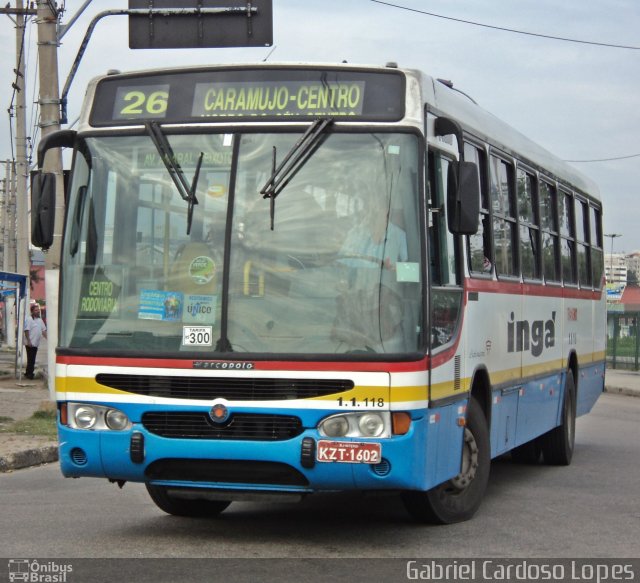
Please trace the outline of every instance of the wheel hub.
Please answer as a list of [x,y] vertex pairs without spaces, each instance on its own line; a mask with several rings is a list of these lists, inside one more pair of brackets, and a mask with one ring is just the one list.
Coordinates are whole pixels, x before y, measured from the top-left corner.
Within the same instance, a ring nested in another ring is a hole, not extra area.
[[469,486],[475,477],[478,466],[478,454],[479,452],[477,444],[472,432],[467,428],[464,429],[464,442],[463,446],[461,471],[456,477],[451,480],[452,485],[459,490],[463,490]]

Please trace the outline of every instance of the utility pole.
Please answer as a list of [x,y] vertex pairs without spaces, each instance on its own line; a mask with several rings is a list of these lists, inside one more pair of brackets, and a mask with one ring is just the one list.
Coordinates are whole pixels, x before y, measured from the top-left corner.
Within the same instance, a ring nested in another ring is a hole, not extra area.
[[5,189],[3,213],[3,229],[2,233],[3,239],[3,250],[2,271],[6,272],[9,271],[9,260],[11,252],[10,235],[12,227],[10,219],[11,189],[12,189],[11,180],[11,161],[6,159],[5,166]]
[[27,158],[26,113],[25,95],[26,91],[25,76],[25,64],[27,49],[25,39],[25,13],[22,0],[16,0],[16,75],[14,87],[16,91],[16,105],[15,109],[16,125],[16,165],[15,169],[16,185],[16,271],[27,278],[27,294],[29,289],[30,260],[29,253],[27,188],[29,173]]
[[[58,66],[58,14],[52,6],[52,2],[45,0],[38,0],[37,5],[39,74],[39,101],[41,116],[40,126],[42,138],[60,128],[60,108]],[[45,267],[46,271],[59,269],[61,248],[62,228],[64,217],[64,187],[62,157],[60,149],[55,149],[48,152],[45,161],[43,170],[56,176],[55,232],[53,242],[45,256]]]
[[[8,184],[8,174],[1,180],[0,201],[0,244],[2,247],[2,262],[0,262],[0,269],[5,272],[4,263],[6,261],[7,247],[5,240],[5,236],[7,221],[7,212]],[[4,300],[0,306],[0,315],[2,316],[0,326],[0,333],[2,341],[6,343],[7,334],[6,319],[7,321],[6,313],[7,297],[4,295]],[[8,161],[7,163],[7,173],[8,171]]]
[[[37,7],[39,74],[39,102],[41,114],[40,126],[42,138],[60,128],[60,106],[58,68],[58,13],[53,3],[46,0],[37,0]],[[45,255],[45,291],[48,310],[48,344],[47,365],[49,373],[48,384],[51,398],[55,400],[55,348],[58,342],[58,297],[62,233],[65,212],[64,181],[61,149],[54,149],[47,152],[42,171],[56,174],[55,226],[53,243]]]
[[2,248],[2,260],[0,263],[0,270],[4,271],[3,264],[5,260],[7,249],[4,239],[4,235],[6,227],[6,219],[8,183],[8,176],[6,176],[1,180],[0,193],[0,245]]
[[[7,196],[7,209],[5,237],[7,252],[5,256],[4,267],[4,271],[16,272],[15,232],[15,166],[12,161],[7,160],[7,179],[8,183]],[[16,340],[14,332],[16,328],[16,295],[8,296],[6,304],[7,340],[7,345],[13,349],[16,345]]]
[[9,171],[9,182],[7,219],[8,225],[9,248],[7,270],[11,272],[17,272],[17,266],[16,261],[17,257],[16,248],[16,167],[12,160],[8,163]]

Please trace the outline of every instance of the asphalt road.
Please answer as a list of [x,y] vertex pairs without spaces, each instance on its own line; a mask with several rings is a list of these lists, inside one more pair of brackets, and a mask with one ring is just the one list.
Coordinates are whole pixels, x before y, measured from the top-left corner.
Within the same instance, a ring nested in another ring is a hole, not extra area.
[[317,495],[297,504],[233,503],[218,519],[196,520],[166,516],[154,506],[141,484],[127,484],[122,491],[102,479],[63,479],[56,464],[0,475],[0,555],[4,557],[76,558],[166,558],[179,557],[278,558],[535,557],[639,558],[640,550],[640,398],[604,394],[590,415],[578,419],[576,452],[570,467],[520,466],[505,458],[493,462],[488,494],[477,516],[469,522],[445,527],[420,526],[411,521],[397,497],[350,494]]

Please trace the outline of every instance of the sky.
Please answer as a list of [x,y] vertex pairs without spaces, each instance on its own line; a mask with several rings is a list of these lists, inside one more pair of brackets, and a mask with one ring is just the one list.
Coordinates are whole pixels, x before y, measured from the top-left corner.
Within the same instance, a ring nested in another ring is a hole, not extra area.
[[[69,93],[69,122],[77,118],[88,79],[112,69],[124,71],[153,67],[260,61],[283,62],[297,61],[383,65],[392,60],[402,67],[417,68],[436,78],[449,79],[483,107],[564,160],[616,160],[572,163],[598,184],[604,207],[604,233],[622,236],[605,239],[605,252],[630,252],[640,249],[640,45],[640,2],[636,0],[460,0],[388,0],[402,9],[372,0],[273,0],[273,47],[223,49],[129,50],[127,17],[114,16],[103,19],[97,25]],[[12,101],[15,60],[15,25],[8,16],[0,15],[0,41],[5,48],[0,57],[0,162],[12,157],[8,109]],[[60,87],[64,85],[90,20],[101,11],[128,7],[128,0],[93,0],[64,37],[59,52]],[[37,144],[36,111],[31,105],[37,98],[37,28],[31,23],[26,31],[28,134]],[[634,47],[619,48],[551,39],[482,27],[450,19],[455,19],[549,36]],[[85,0],[66,0],[62,22],[67,24],[83,5]],[[427,11],[442,17],[420,13]]]

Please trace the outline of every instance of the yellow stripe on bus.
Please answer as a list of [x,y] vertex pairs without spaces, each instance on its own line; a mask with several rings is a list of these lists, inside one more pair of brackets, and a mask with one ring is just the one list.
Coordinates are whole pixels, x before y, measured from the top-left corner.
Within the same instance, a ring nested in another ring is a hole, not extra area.
[[94,378],[80,377],[56,377],[56,393],[68,393],[66,392],[76,393],[107,394],[126,395],[130,393],[109,387],[96,382]]

